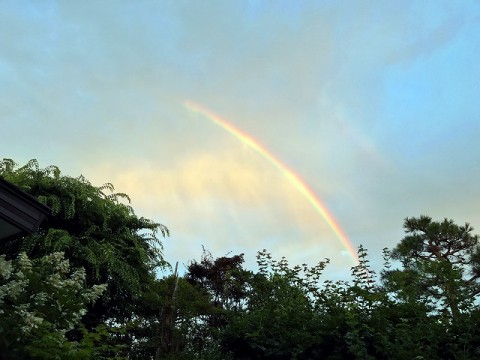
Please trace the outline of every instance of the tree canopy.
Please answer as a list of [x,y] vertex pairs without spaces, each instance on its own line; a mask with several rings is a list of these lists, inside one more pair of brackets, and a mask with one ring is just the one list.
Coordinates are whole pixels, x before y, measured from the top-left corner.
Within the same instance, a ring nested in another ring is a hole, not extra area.
[[157,269],[171,269],[162,252],[161,236],[168,236],[168,230],[165,226],[136,215],[126,194],[115,193],[113,185],[94,186],[82,176],[75,178],[64,176],[55,165],[42,169],[34,159],[20,167],[11,160],[5,158],[0,164],[0,176],[18,186],[52,209],[52,215],[36,233],[0,244],[0,359],[114,359],[470,359],[480,358],[480,311],[478,297],[480,293],[480,256],[479,239],[469,224],[458,225],[451,219],[436,221],[427,216],[406,218],[404,222],[405,235],[393,249],[383,249],[384,266],[378,273],[370,267],[367,250],[358,246],[359,264],[351,269],[351,281],[331,281],[322,274],[330,262],[323,258],[315,265],[290,265],[286,258],[277,260],[266,250],[259,251],[257,256],[258,270],[245,269],[243,254],[215,257],[205,249],[198,260],[191,260],[183,276],[176,270],[160,278]]
[[[162,244],[157,235],[168,235],[168,228],[143,217],[137,217],[129,204],[129,198],[126,194],[115,193],[113,185],[108,183],[98,187],[94,186],[82,176],[75,178],[62,175],[57,166],[50,166],[42,169],[35,159],[20,167],[12,160],[4,159],[0,164],[0,176],[14,184],[52,209],[52,215],[36,233],[0,244],[0,253],[5,255],[7,260],[14,259],[24,252],[32,259],[38,259],[56,252],[63,252],[73,268],[84,269],[86,286],[106,285],[106,289],[102,296],[93,304],[89,304],[89,308],[82,320],[82,325],[91,331],[100,325],[123,327],[131,326],[141,315],[142,310],[138,305],[144,293],[149,291],[149,284],[156,279],[156,268],[168,266],[161,253]],[[126,345],[131,339],[127,339],[129,334],[124,332],[123,336],[118,333],[119,341]]]

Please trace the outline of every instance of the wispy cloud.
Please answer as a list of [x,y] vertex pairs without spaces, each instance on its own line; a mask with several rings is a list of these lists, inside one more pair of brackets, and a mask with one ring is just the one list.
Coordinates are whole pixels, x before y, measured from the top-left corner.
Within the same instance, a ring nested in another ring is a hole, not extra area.
[[169,1],[35,2],[4,1],[0,3],[0,113],[2,128],[1,154],[23,161],[36,156],[45,165],[56,164],[73,176],[82,173],[98,184],[112,181],[118,190],[132,194],[136,210],[170,226],[174,236],[164,249],[176,258],[192,258],[203,245],[221,253],[269,248],[275,252],[309,260],[329,255],[348,268],[349,260],[341,254],[342,247],[327,226],[275,168],[219,128],[189,115],[182,105],[187,98],[199,102],[230,120],[255,138],[292,169],[322,198],[355,244],[361,243],[375,251],[394,244],[400,238],[402,218],[422,212],[480,224],[474,201],[479,154],[476,139],[480,133],[478,122],[478,37],[480,8],[476,1],[466,1],[454,6],[450,1],[322,2]]

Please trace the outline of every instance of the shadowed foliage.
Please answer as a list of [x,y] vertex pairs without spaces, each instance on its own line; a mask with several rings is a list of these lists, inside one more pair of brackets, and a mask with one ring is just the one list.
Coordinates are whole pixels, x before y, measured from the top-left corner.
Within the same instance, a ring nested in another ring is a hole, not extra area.
[[161,253],[161,243],[157,235],[169,235],[164,226],[135,215],[126,194],[115,193],[112,184],[95,187],[82,177],[74,178],[62,175],[56,166],[41,169],[35,159],[20,168],[12,160],[4,159],[0,164],[0,176],[13,183],[51,208],[53,214],[36,234],[0,243],[0,357],[46,359],[226,359],[480,359],[480,311],[478,299],[480,292],[480,251],[477,237],[469,224],[460,226],[448,219],[436,222],[427,216],[406,219],[404,225],[406,234],[393,250],[384,249],[384,266],[378,275],[370,266],[366,249],[358,247],[359,264],[351,268],[351,281],[332,281],[324,278],[323,271],[330,261],[325,258],[312,267],[306,264],[291,266],[285,257],[277,261],[265,249],[257,253],[258,271],[244,269],[244,254],[216,258],[204,250],[200,260],[191,260],[183,277],[175,266],[174,273],[159,279],[156,270],[170,268]]

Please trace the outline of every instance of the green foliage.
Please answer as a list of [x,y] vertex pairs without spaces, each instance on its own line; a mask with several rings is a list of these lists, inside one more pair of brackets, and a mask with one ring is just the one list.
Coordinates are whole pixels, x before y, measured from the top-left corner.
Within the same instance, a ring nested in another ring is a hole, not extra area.
[[[81,269],[71,270],[69,261],[65,259],[63,253],[54,253],[35,260],[29,259],[25,253],[21,253],[18,258],[12,261],[6,261],[4,255],[0,256],[0,348],[3,356],[10,359],[37,358],[45,359],[64,358],[89,358],[93,356],[94,341],[80,343],[68,339],[68,333],[81,326],[80,318],[87,312],[87,305],[95,301],[106,290],[106,285],[95,285],[90,288],[85,287],[85,271]],[[100,336],[94,340],[101,341]],[[86,332],[90,336],[94,335]]]
[[[88,331],[93,331],[103,325],[107,328],[128,329],[128,332],[113,332],[108,340],[113,344],[127,344],[140,340],[133,336],[132,324],[142,317],[141,299],[144,293],[148,291],[148,286],[156,277],[156,270],[169,266],[162,257],[162,245],[158,235],[168,236],[168,229],[164,226],[144,218],[136,216],[129,204],[129,196],[121,193],[113,193],[114,189],[112,184],[106,184],[100,187],[94,186],[82,176],[75,178],[63,176],[57,167],[52,166],[42,169],[36,160],[29,161],[25,166],[19,167],[11,159],[4,159],[0,164],[0,176],[14,184],[52,208],[52,215],[35,234],[0,244],[0,254],[4,253],[7,259],[15,259],[22,251],[35,260],[56,252],[63,252],[73,267],[84,269],[87,287],[106,283],[107,288],[99,300],[93,304],[89,304],[82,323]],[[79,330],[72,338],[81,342],[83,335]]]
[[219,308],[232,309],[237,309],[241,307],[241,301],[245,295],[246,277],[247,273],[242,267],[244,260],[243,254],[238,255],[231,257],[221,257],[214,260],[211,254],[204,250],[202,257],[200,262],[192,261],[188,266],[187,280],[194,285],[200,286],[211,295],[213,304]]
[[325,259],[312,267],[305,264],[292,267],[284,257],[277,262],[265,249],[257,254],[258,272],[243,269],[244,254],[215,258],[205,250],[199,261],[191,261],[183,278],[179,276],[176,268],[172,275],[157,279],[155,270],[169,267],[162,256],[159,235],[168,236],[168,228],[147,219],[136,217],[127,194],[115,193],[112,184],[95,187],[82,177],[64,177],[55,165],[42,169],[34,159],[21,167],[5,158],[0,164],[0,175],[51,208],[53,214],[37,233],[0,244],[0,301],[0,358],[77,359],[102,358],[159,359],[480,359],[479,301],[480,287],[480,254],[479,239],[469,224],[460,226],[447,219],[437,222],[426,216],[405,219],[406,235],[393,250],[384,249],[384,265],[379,278],[370,266],[366,249],[360,246],[358,250],[359,264],[351,269],[352,281],[331,281],[322,277],[329,260]]
[[[420,238],[424,242],[436,236],[444,240],[447,233],[454,240],[446,245],[441,259],[435,256],[424,259],[406,259],[399,256],[398,249],[411,249],[408,256],[413,256],[420,251],[419,245],[402,243],[393,251],[384,250],[385,264],[380,284],[374,271],[370,267],[366,250],[360,246],[358,254],[359,264],[352,268],[352,282],[321,280],[321,275],[329,260],[323,261],[311,268],[305,265],[290,267],[285,257],[276,262],[266,250],[259,252],[257,258],[259,269],[258,273],[251,273],[245,278],[242,306],[227,311],[227,322],[217,328],[216,339],[224,356],[245,359],[376,359],[380,358],[397,359],[474,359],[479,357],[480,332],[475,324],[479,313],[477,303],[467,300],[466,293],[473,297],[477,294],[475,258],[477,253],[476,236],[470,235],[471,227],[457,227],[449,220],[444,226],[448,226],[448,233],[442,226],[429,231],[429,238]],[[461,316],[454,318],[451,312],[440,310],[448,305],[452,288],[455,293]],[[457,263],[448,256],[457,254],[461,251],[471,255],[468,261]],[[394,269],[392,264],[399,260],[405,266],[401,269]],[[412,228],[407,228],[407,236],[410,242]],[[445,263],[453,264],[451,268],[446,268]],[[230,285],[221,283],[224,290]],[[409,224],[414,224],[416,219],[410,219]],[[209,264],[216,263],[211,258]],[[209,282],[198,282],[205,285]]]
[[480,292],[479,255],[478,236],[470,233],[474,230],[468,223],[463,226],[458,226],[451,220],[445,219],[441,222],[436,222],[426,215],[418,218],[406,218],[404,225],[407,234],[392,252],[392,258],[401,261],[404,269],[402,271],[392,270],[384,272],[384,280],[391,287],[400,286],[402,297],[409,296],[429,305],[434,312],[441,313],[444,321],[456,320],[474,308]]
[[200,262],[192,261],[187,268],[186,281],[206,300],[197,316],[191,317],[186,328],[189,341],[188,350],[190,354],[195,354],[194,358],[211,359],[218,357],[219,359],[226,358],[226,354],[219,355],[218,351],[220,350],[219,337],[230,322],[233,314],[243,310],[244,302],[247,298],[248,289],[251,272],[244,269],[242,265],[244,261],[243,254],[230,257],[226,256],[214,259],[210,253],[204,250]]
[[310,296],[315,293],[318,278],[326,263],[322,262],[312,268],[296,266],[292,269],[284,257],[279,262],[273,260],[270,254],[264,250],[258,253],[257,260],[259,267],[259,273],[250,278],[248,295],[244,310],[234,315],[221,340],[225,353],[230,352],[234,358],[259,359],[291,359],[300,358],[306,354],[315,342],[315,334],[318,329],[318,317],[314,310]]
[[211,304],[211,300],[206,292],[192,285],[185,279],[175,274],[156,280],[148,286],[150,290],[142,299],[142,306],[145,310],[141,323],[137,328],[148,340],[142,343],[135,344],[130,355],[131,359],[144,359],[155,354],[155,359],[199,359],[214,358],[215,349],[210,338],[215,331],[204,320],[217,313],[217,308]]

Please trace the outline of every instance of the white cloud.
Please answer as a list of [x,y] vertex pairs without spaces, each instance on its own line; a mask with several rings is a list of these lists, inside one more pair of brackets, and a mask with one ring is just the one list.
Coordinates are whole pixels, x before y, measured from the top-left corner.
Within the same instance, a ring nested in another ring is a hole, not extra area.
[[[468,130],[451,134],[460,138],[462,152],[435,137],[429,143],[430,161],[419,159],[421,153],[408,150],[423,146],[426,136],[420,133],[414,140],[401,131],[406,124],[385,114],[385,79],[392,66],[408,68],[419,59],[426,62],[427,82],[439,76],[430,59],[441,56],[440,50],[462,38],[461,49],[470,49],[462,64],[452,55],[452,72],[469,71],[475,79],[474,62],[478,40],[466,30],[478,9],[473,2],[464,7],[445,2],[390,1],[386,2],[289,2],[264,5],[220,1],[160,2],[124,1],[35,3],[6,1],[0,3],[0,111],[3,128],[0,153],[21,161],[37,156],[43,165],[56,164],[73,176],[82,173],[97,184],[109,181],[133,197],[135,209],[169,225],[177,238],[175,258],[184,253],[199,255],[201,241],[221,252],[233,248],[259,249],[269,245],[282,254],[318,258],[317,250],[342,261],[341,247],[326,225],[276,169],[214,125],[189,116],[181,104],[187,99],[198,101],[252,135],[304,179],[326,203],[356,244],[361,243],[375,251],[400,239],[391,237],[393,229],[401,229],[402,218],[419,212],[444,213],[461,221],[474,213],[475,165],[465,170],[459,165],[479,160],[474,140],[478,109],[471,107]],[[472,83],[452,88],[448,79],[440,83],[448,107],[452,92],[474,99],[479,90]],[[460,129],[466,120],[448,117],[446,129]],[[439,125],[433,119],[422,117],[420,130]],[[394,97],[394,110],[401,114],[404,104]],[[425,115],[436,104],[426,104]],[[471,134],[467,141],[462,134]]]

